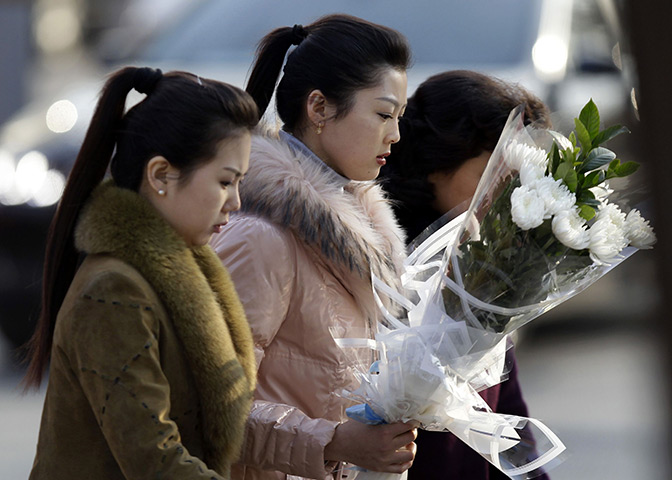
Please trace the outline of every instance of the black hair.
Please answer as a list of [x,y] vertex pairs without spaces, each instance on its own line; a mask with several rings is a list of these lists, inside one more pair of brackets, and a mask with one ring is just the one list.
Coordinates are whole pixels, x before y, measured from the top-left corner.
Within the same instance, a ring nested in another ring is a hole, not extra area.
[[[294,133],[302,126],[304,107],[308,94],[315,89],[319,89],[327,99],[337,106],[336,116],[345,115],[351,107],[354,94],[359,90],[377,85],[380,81],[380,71],[390,68],[405,71],[411,64],[411,51],[406,38],[396,30],[355,17],[342,14],[332,14],[323,17],[306,26],[283,27],[273,30],[261,40],[257,50],[256,60],[246,88],[255,100],[261,115],[265,113],[277,83],[276,102],[278,115],[287,131]],[[285,56],[290,47],[299,44],[287,57],[283,76],[277,84]]]
[[524,122],[528,124],[533,122],[541,127],[550,127],[550,113],[547,106],[536,96],[519,85],[505,82],[497,78],[473,71],[458,70],[444,72],[430,77],[422,83],[408,100],[408,105],[400,124],[401,141],[392,145],[392,152],[381,172],[379,179],[383,187],[387,191],[400,224],[406,231],[411,241],[442,214],[431,207],[435,199],[434,188],[427,178],[434,172],[451,172],[460,167],[466,160],[494,150],[510,112],[519,105],[525,104]]
[[[192,171],[213,157],[220,142],[254,128],[258,120],[258,111],[252,98],[241,89],[224,83],[198,77],[187,72],[171,72],[164,75],[159,69],[127,67],[112,74],[104,86],[93,117],[69,177],[49,230],[43,273],[42,292],[42,308],[36,329],[27,346],[30,363],[24,381],[27,387],[39,385],[49,358],[56,317],[77,268],[78,256],[74,244],[73,233],[81,210],[93,190],[103,179],[109,166],[113,180],[118,187],[139,191],[147,162],[154,156],[163,156],[180,171],[180,181],[184,181]],[[124,114],[127,95],[133,89],[148,96]]]

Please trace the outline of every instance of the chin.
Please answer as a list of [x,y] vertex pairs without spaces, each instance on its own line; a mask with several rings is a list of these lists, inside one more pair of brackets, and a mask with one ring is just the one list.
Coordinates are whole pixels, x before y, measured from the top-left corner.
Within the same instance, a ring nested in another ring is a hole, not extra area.
[[380,173],[380,169],[378,169],[372,172],[366,172],[365,174],[349,176],[348,178],[353,181],[370,181],[374,180],[378,177]]
[[203,237],[189,241],[187,243],[189,247],[201,247],[207,245],[210,241],[213,235],[208,235],[207,237]]

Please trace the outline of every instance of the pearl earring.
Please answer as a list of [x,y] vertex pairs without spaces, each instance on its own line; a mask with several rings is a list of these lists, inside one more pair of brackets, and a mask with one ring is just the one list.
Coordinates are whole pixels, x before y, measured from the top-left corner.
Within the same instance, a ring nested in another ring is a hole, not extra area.
[[157,193],[162,196],[166,194],[164,193],[166,193],[164,189],[159,189]]
[[319,122],[317,126],[316,133],[318,135],[322,134],[323,122]]

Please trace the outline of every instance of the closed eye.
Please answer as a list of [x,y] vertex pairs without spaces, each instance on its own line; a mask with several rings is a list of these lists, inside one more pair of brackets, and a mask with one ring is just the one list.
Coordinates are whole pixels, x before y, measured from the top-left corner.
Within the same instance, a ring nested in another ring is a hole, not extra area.
[[226,188],[233,185],[242,183],[244,178],[244,176],[238,176],[238,175],[232,180],[226,180],[220,181],[220,185],[224,188]]
[[390,114],[384,113],[378,113],[379,116],[385,120],[388,120],[393,118],[394,117]]

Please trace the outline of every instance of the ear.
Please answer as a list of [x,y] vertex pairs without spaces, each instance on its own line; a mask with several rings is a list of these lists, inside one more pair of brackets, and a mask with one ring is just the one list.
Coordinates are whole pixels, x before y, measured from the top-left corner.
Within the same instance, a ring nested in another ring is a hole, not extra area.
[[147,181],[151,191],[157,193],[161,191],[165,193],[159,195],[167,194],[168,180],[170,178],[177,178],[176,174],[180,172],[172,166],[164,156],[154,156],[148,162],[145,171]]
[[309,122],[314,126],[321,124],[323,125],[330,118],[335,115],[334,108],[320,90],[317,89],[310,92],[307,98],[306,105],[306,112]]

